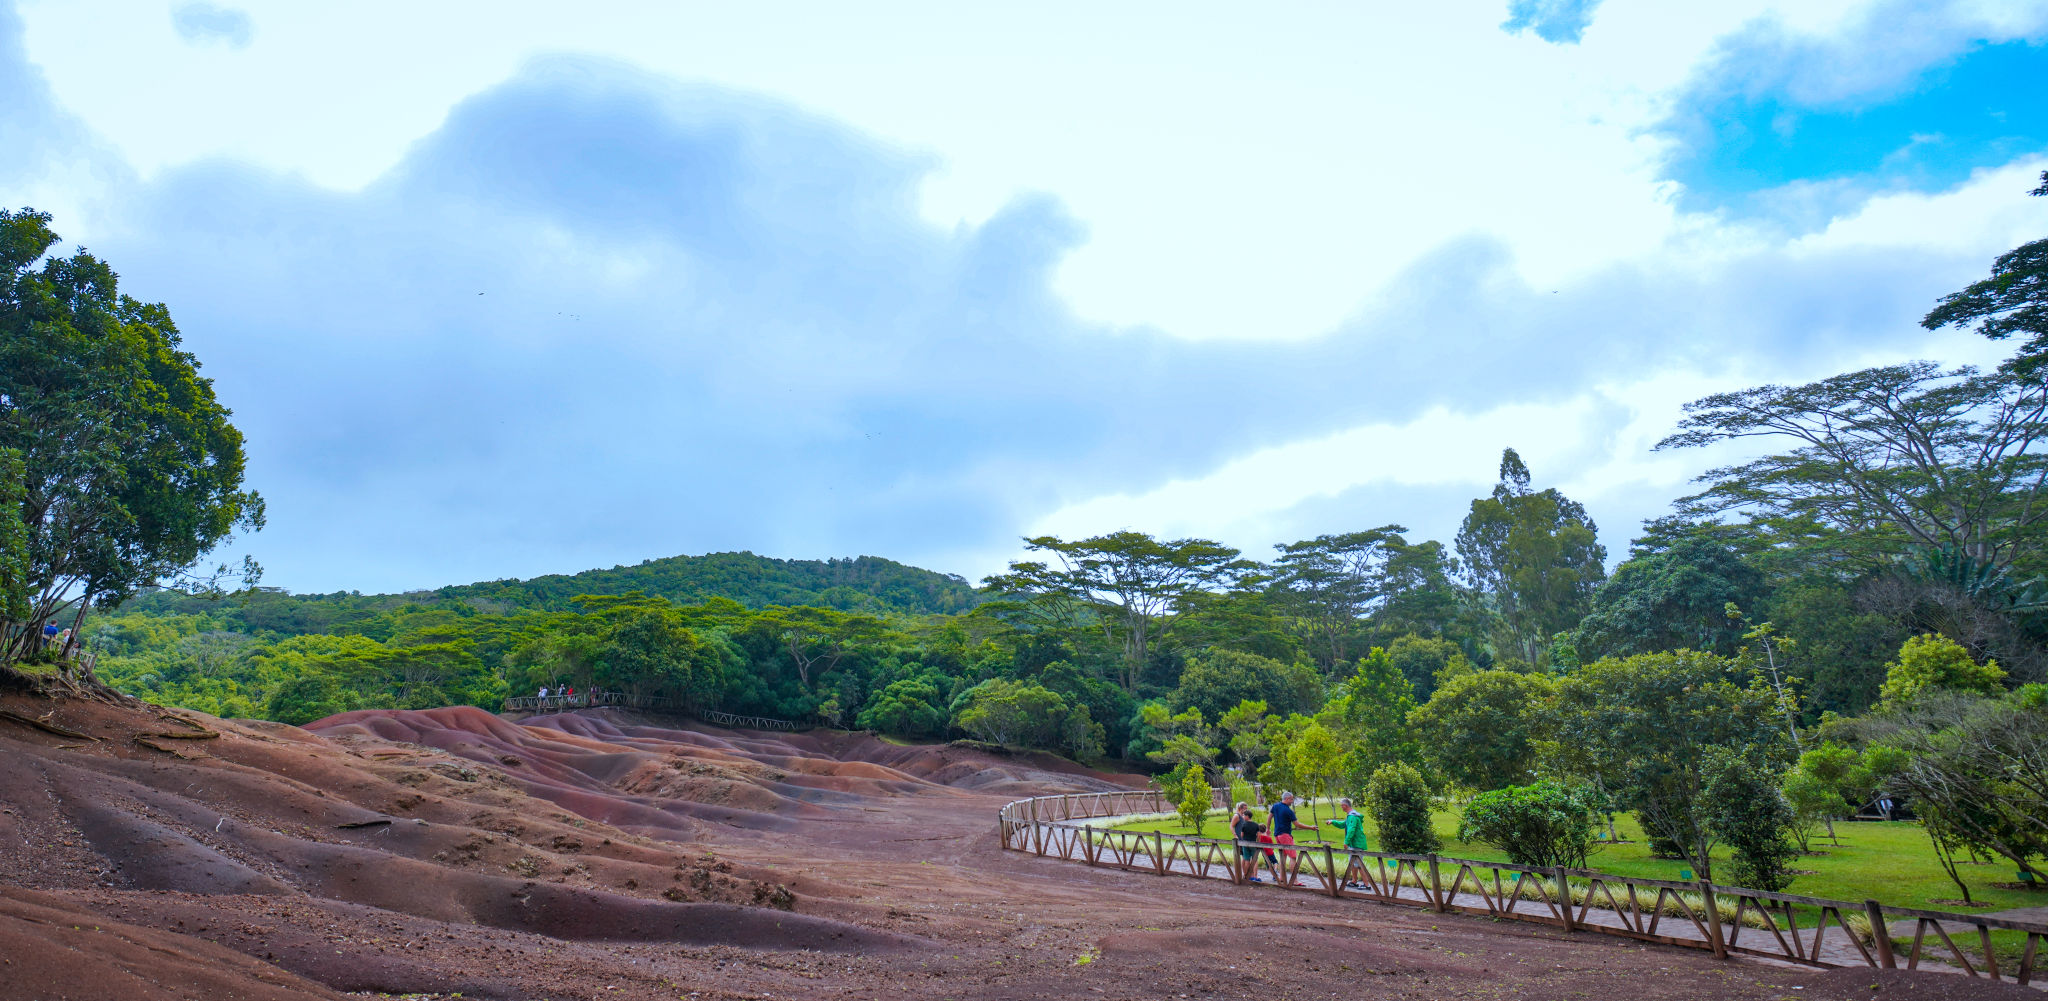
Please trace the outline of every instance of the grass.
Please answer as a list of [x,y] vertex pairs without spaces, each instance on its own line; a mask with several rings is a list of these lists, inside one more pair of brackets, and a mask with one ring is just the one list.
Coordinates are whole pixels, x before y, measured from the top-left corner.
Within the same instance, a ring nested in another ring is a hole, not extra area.
[[[1964,879],[1970,884],[1972,899],[1992,906],[1968,909],[1940,901],[1960,899],[1960,892],[1938,865],[1924,829],[1912,822],[1837,822],[1838,847],[1821,834],[1810,841],[1810,848],[1819,854],[1800,857],[1793,865],[1813,872],[1799,875],[1786,892],[1845,901],[1876,899],[1888,905],[1973,913],[2010,908],[2048,905],[2048,892],[1992,888],[1991,882],[2010,882],[2017,878],[2007,863],[1963,866]],[[1690,864],[1676,860],[1651,858],[1646,840],[1632,816],[1616,816],[1616,831],[1624,842],[1606,845],[1589,859],[1589,867],[1618,875],[1678,881]],[[1443,842],[1441,855],[1484,861],[1508,861],[1505,854],[1489,846],[1456,840],[1459,814],[1453,809],[1438,809],[1433,823]],[[1216,811],[1198,834],[1175,818],[1140,820],[1116,829],[1228,838],[1223,811]],[[1332,835],[1331,810],[1325,806],[1320,811],[1324,829],[1295,832],[1299,844],[1339,843],[1340,838]],[[1306,806],[1297,809],[1301,818],[1313,822],[1317,819]],[[1377,832],[1368,818],[1368,831],[1376,850],[1379,846]],[[1717,862],[1727,857],[1724,848],[1712,853]]]
[[[1886,905],[1965,913],[2048,905],[2048,890],[1998,889],[1988,884],[2017,880],[2005,862],[1962,866],[1973,900],[1986,906],[1966,909],[1948,901],[1960,899],[1960,892],[1939,866],[1924,828],[1913,822],[1837,822],[1838,845],[1821,833],[1810,839],[1811,854],[1796,859],[1794,867],[1812,871],[1798,876],[1786,892],[1850,902],[1875,899]],[[1690,863],[1650,857],[1646,839],[1632,816],[1618,815],[1614,821],[1619,843],[1606,843],[1588,860],[1588,867],[1617,875],[1664,880],[1683,880]],[[1440,808],[1433,813],[1433,825],[1443,843],[1439,855],[1478,861],[1508,861],[1505,853],[1489,846],[1456,839],[1459,815],[1455,809]],[[1170,814],[1141,819],[1109,829],[1228,838],[1224,811],[1217,810],[1197,832]],[[1317,812],[1301,803],[1297,814],[1307,822],[1323,824],[1320,830],[1296,830],[1297,845],[1341,844],[1341,832],[1334,830],[1330,805],[1319,803]],[[2014,932],[1993,932],[1993,943],[2003,972],[2016,969],[2025,936]],[[1945,950],[1930,931],[1924,949],[1925,961],[1950,962]],[[1844,913],[1854,930],[1868,942],[1868,923],[1861,914]],[[1973,933],[1956,940],[1976,963],[1977,940]],[[1378,832],[1368,817],[1367,830],[1375,850],[1379,848]],[[1586,887],[1571,885],[1574,902],[1583,901]],[[1718,895],[1724,915],[1734,911],[1734,902]],[[1802,926],[1814,919],[1811,909],[1801,906]],[[1718,847],[1711,855],[1718,862],[1728,857],[1727,850]],[[1898,941],[1901,964],[1910,938]],[[1761,927],[1761,920],[1749,914],[1743,924]],[[1688,904],[1698,910],[1699,896],[1688,894]],[[1403,884],[1420,885],[1404,876]]]

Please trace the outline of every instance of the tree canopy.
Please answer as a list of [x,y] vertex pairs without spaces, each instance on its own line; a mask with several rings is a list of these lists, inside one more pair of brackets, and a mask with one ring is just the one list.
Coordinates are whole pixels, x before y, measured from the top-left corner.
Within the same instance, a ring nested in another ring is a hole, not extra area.
[[[1990,276],[1942,298],[1921,322],[1929,330],[1974,324],[1977,334],[1999,341],[2017,335],[2026,338],[2003,367],[2019,377],[2038,377],[2043,364],[2048,362],[2048,239],[2033,240],[1999,256],[1993,263]],[[2048,196],[2048,171],[2043,172],[2040,185],[2029,193],[2035,196]]]
[[1597,528],[1582,505],[1563,496],[1556,488],[1533,491],[1529,470],[1512,448],[1503,451],[1498,482],[1490,497],[1474,500],[1456,538],[1457,550],[1475,595],[1490,606],[1497,624],[1497,644],[1504,654],[1533,665],[1547,662],[1552,636],[1574,626],[1582,617],[1593,594],[1605,578],[1605,549],[1598,541]]
[[167,308],[122,295],[113,268],[82,250],[67,257],[44,257],[59,242],[46,213],[0,211],[0,446],[13,512],[0,523],[0,581],[11,588],[3,604],[12,618],[0,661],[25,656],[40,639],[42,624],[61,611],[93,601],[114,605],[145,587],[167,584],[209,589],[227,572],[191,574],[199,560],[238,530],[257,530],[264,519],[261,498],[243,487],[243,438],[181,340]]

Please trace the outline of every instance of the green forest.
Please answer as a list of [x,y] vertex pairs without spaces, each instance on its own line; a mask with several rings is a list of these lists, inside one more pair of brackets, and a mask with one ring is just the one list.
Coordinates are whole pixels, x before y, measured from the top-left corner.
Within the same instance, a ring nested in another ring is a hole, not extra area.
[[1306,792],[1421,804],[1446,793],[1472,797],[1503,840],[1521,839],[1531,817],[1587,836],[1599,817],[1627,810],[1659,851],[1710,867],[1714,846],[1734,846],[1738,881],[1780,887],[1807,832],[1883,793],[1910,802],[1946,861],[1996,857],[2031,881],[2048,844],[2048,302],[2048,239],[1999,257],[1989,277],[1934,304],[1923,322],[2021,342],[1994,372],[1916,362],[1848,372],[1807,385],[1763,385],[1694,400],[1659,449],[1748,456],[1707,472],[1617,555],[1602,547],[1593,515],[1504,448],[1489,493],[1471,498],[1454,539],[1416,539],[1404,525],[1372,523],[1250,554],[1212,540],[1122,531],[1090,538],[1025,539],[1025,557],[978,584],[877,558],[787,562],[736,552],[394,595],[295,595],[258,586],[255,566],[194,570],[231,533],[261,528],[262,499],[241,485],[242,443],[171,326],[168,309],[119,297],[111,270],[85,255],[36,263],[54,239],[40,213],[5,214],[0,462],[7,464],[0,556],[10,670],[23,677],[88,656],[98,679],[153,702],[298,724],[353,709],[481,705],[555,686],[667,696],[698,706],[923,740],[965,738],[1156,771],[1168,792],[1251,776]]

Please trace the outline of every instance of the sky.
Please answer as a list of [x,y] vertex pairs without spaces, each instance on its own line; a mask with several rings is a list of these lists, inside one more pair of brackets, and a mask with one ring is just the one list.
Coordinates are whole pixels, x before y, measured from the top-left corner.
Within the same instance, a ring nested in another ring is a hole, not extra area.
[[60,235],[113,263],[129,295],[166,304],[248,440],[248,483],[267,498],[268,528],[233,543],[291,591],[395,591],[741,549],[789,559],[872,554],[978,579],[1021,554],[1023,536],[1133,530],[1219,539],[1261,558],[1282,542],[1393,523],[1448,543],[1471,500],[1490,491],[1504,446],[1589,510],[1613,559],[1704,470],[1741,452],[1653,452],[1691,398],[1915,358],[1994,365],[2008,347],[1917,325],[1937,298],[1985,274],[1994,255],[2048,231],[2048,200],[2025,197],[2048,162],[2048,2],[1515,0],[1440,4],[913,4],[193,3],[0,0],[0,204],[49,210]]

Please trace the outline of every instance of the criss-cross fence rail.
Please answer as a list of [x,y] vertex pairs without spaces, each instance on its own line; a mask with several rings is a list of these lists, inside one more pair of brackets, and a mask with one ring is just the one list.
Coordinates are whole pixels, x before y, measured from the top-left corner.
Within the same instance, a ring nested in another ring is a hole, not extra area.
[[586,708],[616,707],[659,712],[685,713],[710,724],[729,728],[786,731],[799,731],[810,729],[806,724],[785,720],[695,708],[682,701],[663,696],[641,696],[612,691],[595,691],[563,695],[506,697],[503,711],[556,712]]
[[[1010,802],[998,814],[1004,849],[1135,872],[1226,880],[1243,886],[1260,869],[1270,874],[1276,887],[1351,899],[1516,920],[1710,951],[1717,957],[1743,954],[1817,967],[1921,968],[1923,960],[1974,977],[2028,984],[2035,980],[2038,949],[2048,937],[2048,924],[1892,906],[1873,900],[1850,902],[1694,882],[1658,880],[1563,867],[1545,868],[1437,856],[1354,851],[1326,844],[1282,845],[1099,828],[1088,820],[1171,810],[1157,791],[1121,791],[1038,797]],[[1910,940],[1892,929],[1911,921]],[[1250,867],[1240,861],[1241,848],[1253,853]],[[1227,790],[1214,790],[1217,804],[1227,803]]]

